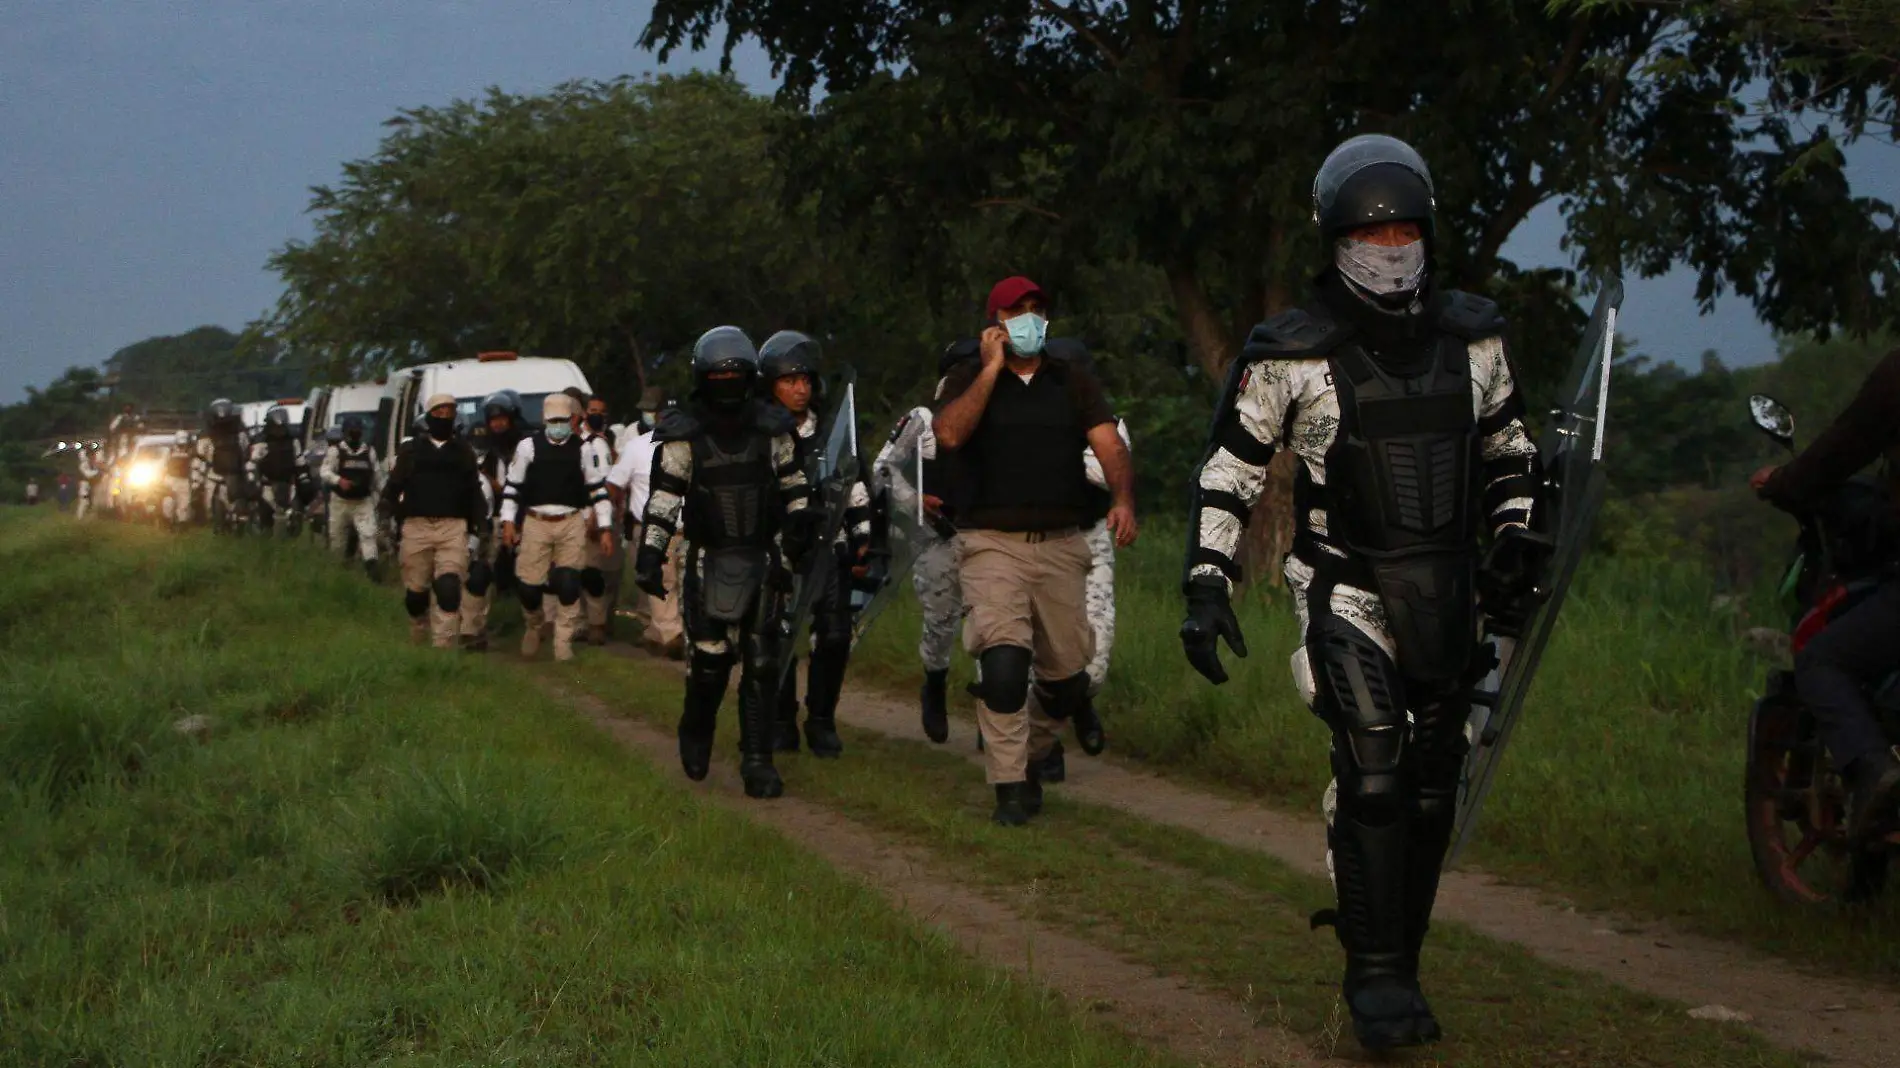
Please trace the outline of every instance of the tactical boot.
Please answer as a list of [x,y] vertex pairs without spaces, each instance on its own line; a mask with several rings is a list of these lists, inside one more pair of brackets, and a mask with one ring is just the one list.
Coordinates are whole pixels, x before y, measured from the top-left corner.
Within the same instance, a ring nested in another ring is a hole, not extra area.
[[1029,822],[1029,815],[1024,806],[1023,799],[1025,783],[1002,783],[995,785],[996,806],[992,816],[993,823],[1008,827],[1023,826]]
[[540,613],[529,613],[524,618],[524,628],[521,644],[521,655],[527,659],[534,659],[540,651],[543,638],[543,625]]
[[800,748],[800,739],[797,721],[798,705],[796,694],[797,673],[795,661],[786,673],[785,684],[776,697],[773,710],[774,714],[771,726],[772,748],[773,752],[798,752]]
[[1106,743],[1102,722],[1094,706],[1092,696],[1085,693],[1072,715],[1075,734],[1081,747],[1085,753],[1092,756],[1097,755],[1104,751]]
[[678,728],[680,758],[684,772],[692,781],[703,781],[708,774],[714,740],[717,712],[730,679],[731,661],[726,657],[696,657],[687,674],[682,715]]
[[1900,747],[1864,755],[1855,760],[1845,775],[1849,789],[1849,814],[1848,835],[1850,842],[1861,842],[1892,827],[1896,799],[1900,794]]
[[1028,764],[1026,771],[1026,781],[1022,784],[1021,801],[1023,809],[1028,816],[1036,817],[1041,814],[1043,807],[1043,793],[1040,769],[1034,761]]
[[598,647],[603,647],[609,642],[605,625],[589,625],[587,639],[588,643]]
[[428,644],[430,637],[429,621],[425,618],[415,618],[411,617],[409,629],[411,643],[419,646]]
[[552,647],[553,659],[558,662],[569,662],[575,659],[575,655],[571,637],[557,630]]
[[488,638],[486,633],[462,636],[462,646],[464,651],[472,653],[486,652],[488,648]]
[[779,798],[785,792],[783,782],[773,763],[771,753],[742,755],[740,770],[745,792],[748,797],[759,799]]
[[947,670],[926,672],[920,694],[921,720],[924,733],[931,742],[940,744],[947,741],[948,733],[947,688]]
[[814,651],[808,663],[806,706],[805,738],[813,754],[821,758],[837,758],[843,754],[843,743],[836,730],[835,717],[848,661],[848,646],[827,645]]
[[1376,823],[1367,823],[1357,810],[1366,803],[1353,804],[1348,786],[1341,785],[1340,808],[1327,835],[1334,857],[1338,909],[1334,918],[1340,943],[1346,952],[1346,967],[1341,989],[1352,1019],[1354,1035],[1363,1047],[1373,1052],[1423,1043],[1418,1012],[1424,1001],[1413,973],[1416,965],[1408,944],[1406,887],[1408,851],[1413,822],[1406,811]]
[[806,741],[813,755],[822,758],[839,758],[843,751],[842,741],[835,728],[835,720],[829,716],[822,717],[808,712],[804,728]]
[[703,734],[689,721],[689,717],[683,717],[678,728],[678,739],[680,759],[685,774],[691,781],[702,781],[708,776],[714,739],[710,733]]
[[738,704],[740,733],[739,746],[741,753],[740,772],[746,795],[753,798],[776,798],[783,794],[783,782],[773,763],[771,714],[777,693],[772,685],[775,680],[758,677],[756,669],[749,667],[740,681]]
[[1066,778],[1065,750],[1059,738],[1053,744],[1051,749],[1040,761],[1034,762],[1040,772],[1040,782],[1052,784],[1062,783]]

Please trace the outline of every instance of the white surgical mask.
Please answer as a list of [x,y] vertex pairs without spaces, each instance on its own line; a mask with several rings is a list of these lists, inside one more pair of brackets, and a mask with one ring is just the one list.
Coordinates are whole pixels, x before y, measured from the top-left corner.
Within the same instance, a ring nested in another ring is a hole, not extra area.
[[573,432],[573,426],[566,422],[552,422],[546,428],[546,435],[550,442],[557,444],[564,442]]
[[1357,288],[1374,296],[1393,297],[1416,292],[1422,284],[1426,268],[1425,243],[1421,240],[1398,246],[1386,246],[1343,238],[1335,244],[1335,263],[1342,275]]
[[1043,349],[1047,330],[1047,320],[1039,314],[1028,312],[1003,322],[1012,347],[1019,356],[1026,357],[1035,356]]

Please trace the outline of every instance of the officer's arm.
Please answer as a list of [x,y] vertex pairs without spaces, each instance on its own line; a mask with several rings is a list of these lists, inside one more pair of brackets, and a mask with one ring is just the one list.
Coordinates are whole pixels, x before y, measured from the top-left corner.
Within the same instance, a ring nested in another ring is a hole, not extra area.
[[642,517],[642,545],[664,552],[677,529],[683,507],[685,494],[689,491],[693,472],[692,448],[690,442],[682,440],[669,440],[658,446],[655,452],[650,491]]
[[404,448],[397,453],[390,473],[384,484],[381,495],[381,504],[383,513],[392,518],[401,519],[400,501],[410,476],[413,462],[411,452]]
[[333,446],[326,453],[320,468],[320,482],[327,488],[336,489],[339,477],[339,463],[341,451],[341,446]]
[[1229,591],[1242,576],[1237,556],[1241,535],[1264,488],[1268,465],[1284,435],[1293,396],[1294,361],[1266,359],[1247,363],[1237,360],[1230,370],[1227,385],[1216,411],[1207,451],[1196,472],[1189,519],[1186,581],[1206,576],[1218,579]]
[[939,395],[951,394],[950,399],[942,402],[933,422],[932,430],[940,447],[954,450],[966,443],[980,423],[1003,365],[999,364],[980,366],[972,376],[961,367],[939,383]]
[[1500,336],[1473,342],[1471,365],[1481,384],[1483,398],[1478,422],[1485,489],[1482,504],[1494,535],[1508,528],[1529,528],[1541,491],[1538,452],[1523,421],[1524,405],[1516,387],[1505,346]]
[[804,467],[799,461],[799,452],[794,435],[786,434],[773,438],[773,461],[785,511],[788,515],[809,507],[814,490],[807,477]]
[[613,501],[607,487],[607,480],[611,464],[611,451],[605,438],[598,436],[589,443],[592,447],[584,450],[583,455],[587,494],[595,517],[595,524],[598,530],[612,530],[614,526]]
[[525,477],[533,458],[533,438],[524,438],[519,441],[507,467],[499,520],[504,524],[518,523],[519,504],[518,500]]

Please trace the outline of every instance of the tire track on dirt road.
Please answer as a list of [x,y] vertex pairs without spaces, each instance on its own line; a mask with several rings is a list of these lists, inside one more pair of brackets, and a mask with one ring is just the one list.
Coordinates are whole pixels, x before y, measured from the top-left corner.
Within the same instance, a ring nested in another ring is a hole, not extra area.
[[[695,794],[776,831],[877,890],[897,908],[938,929],[977,959],[1021,973],[1061,994],[1077,1011],[1096,1011],[1100,1019],[1139,1040],[1165,1049],[1191,1063],[1236,1068],[1301,1068],[1337,1062],[1315,1053],[1298,1037],[1257,1019],[1246,1007],[1028,918],[1021,911],[972,889],[934,866],[923,850],[895,845],[887,837],[819,804],[788,795],[765,804],[745,798],[733,762],[716,760],[706,782],[687,786]],[[613,713],[602,700],[546,679],[545,685],[607,735],[665,768],[678,766],[675,737],[638,720]]]
[[[1788,962],[1656,922],[1610,913],[1586,913],[1533,889],[1509,885],[1480,872],[1453,869],[1444,875],[1435,915],[1501,941],[1512,942],[1548,963],[1596,974],[1625,987],[1692,1006],[1718,1005],[1748,1015],[1748,1025],[1778,1047],[1817,1052],[1844,1068],[1890,1068],[1900,1056],[1900,992],[1808,972]],[[1078,756],[1067,761],[1067,780],[1054,788],[1075,799],[1192,832],[1222,844],[1267,854],[1299,871],[1325,878],[1324,824],[1255,803],[1221,797],[1115,761]],[[916,706],[863,686],[847,686],[838,714],[842,723],[924,745]],[[981,765],[972,721],[953,717],[950,739],[943,747]]]

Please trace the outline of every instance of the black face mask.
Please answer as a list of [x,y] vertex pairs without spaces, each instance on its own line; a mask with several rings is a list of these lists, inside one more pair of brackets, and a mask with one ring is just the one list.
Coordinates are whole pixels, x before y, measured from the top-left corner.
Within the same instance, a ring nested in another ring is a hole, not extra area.
[[592,431],[599,432],[605,428],[606,422],[606,418],[604,414],[591,414],[586,417],[586,424]]
[[345,435],[345,440],[349,446],[353,448],[359,446],[362,440],[362,434],[359,432],[350,432]]
[[454,417],[443,417],[427,416],[426,425],[430,435],[439,440],[447,440],[453,435]]

